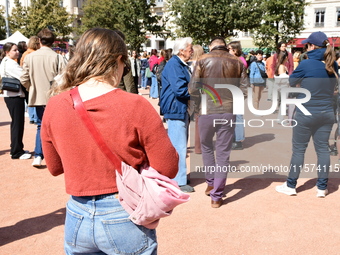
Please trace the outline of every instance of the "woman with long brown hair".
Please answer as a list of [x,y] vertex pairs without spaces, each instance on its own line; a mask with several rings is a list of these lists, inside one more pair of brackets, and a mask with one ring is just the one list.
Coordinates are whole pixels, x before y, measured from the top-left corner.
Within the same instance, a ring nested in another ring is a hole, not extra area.
[[129,219],[129,215],[120,204],[118,197],[115,168],[97,145],[76,111],[69,90],[79,94],[89,116],[111,150],[116,154],[118,158],[137,170],[146,163],[168,177],[174,178],[178,169],[178,157],[174,148],[171,144],[159,115],[148,101],[138,95],[126,92],[117,88],[122,77],[128,70],[127,66],[129,62],[125,43],[117,32],[108,29],[94,28],[85,32],[78,41],[73,58],[69,62],[64,73],[63,82],[60,86],[55,87],[53,92],[57,95],[52,97],[47,104],[41,129],[42,143],[47,166],[52,175],[56,176],[64,173],[67,193],[71,195],[66,208],[65,235],[65,254],[157,254],[157,243],[155,230],[136,225]]

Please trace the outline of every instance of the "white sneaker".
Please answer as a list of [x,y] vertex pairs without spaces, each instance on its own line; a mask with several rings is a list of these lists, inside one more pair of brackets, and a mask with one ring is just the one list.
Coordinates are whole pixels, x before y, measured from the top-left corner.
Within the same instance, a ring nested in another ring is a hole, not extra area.
[[33,161],[32,166],[37,167],[41,166],[42,159],[41,156],[36,156],[38,157],[35,157]]
[[315,195],[319,198],[323,198],[328,194],[328,190],[327,189],[323,190],[317,189],[317,195]]
[[282,185],[276,186],[276,190],[277,192],[285,194],[290,196],[297,195],[296,190],[295,188],[291,188],[287,186],[287,182],[283,183]]
[[30,159],[31,158],[31,154],[27,152],[26,152],[20,156],[19,159],[22,160]]

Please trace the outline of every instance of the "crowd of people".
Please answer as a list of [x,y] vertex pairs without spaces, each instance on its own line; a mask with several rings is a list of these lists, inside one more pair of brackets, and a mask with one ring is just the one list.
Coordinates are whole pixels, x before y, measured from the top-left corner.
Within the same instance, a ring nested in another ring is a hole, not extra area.
[[[311,99],[303,104],[309,115],[289,104],[283,112],[278,111],[278,123],[284,122],[283,115],[288,115],[286,120],[293,130],[290,171],[286,182],[276,187],[276,191],[288,195],[296,195],[297,180],[304,162],[304,155],[309,142],[313,137],[319,167],[317,182],[317,197],[325,197],[328,192],[327,187],[330,162],[330,149],[329,140],[337,112],[337,103],[340,55],[335,53],[323,31],[313,33],[304,41],[307,51],[290,53],[287,49],[287,43],[281,42],[277,45],[277,50],[267,57],[261,49],[244,56],[240,41],[227,42],[221,37],[213,37],[209,43],[207,53],[189,37],[176,39],[173,48],[162,50],[152,49],[150,53],[132,50],[129,57],[123,32],[96,28],[84,32],[67,60],[51,48],[56,38],[52,31],[45,29],[30,38],[27,46],[7,42],[3,47],[0,69],[1,77],[15,78],[23,84],[18,92],[3,90],[4,99],[11,117],[10,137],[11,159],[30,159],[32,154],[24,148],[23,140],[26,104],[30,122],[37,125],[36,141],[32,166],[40,167],[44,158],[51,175],[65,174],[66,192],[71,195],[67,205],[65,228],[65,254],[85,254],[101,252],[107,254],[131,253],[136,254],[157,254],[157,244],[155,231],[135,224],[128,219],[128,215],[119,203],[119,191],[116,184],[116,171],[96,144],[75,109],[69,90],[75,90],[83,102],[88,114],[111,149],[124,162],[136,169],[147,163],[164,175],[175,180],[182,192],[195,192],[188,179],[186,159],[190,120],[195,120],[195,153],[201,154],[204,166],[213,170],[217,166],[228,166],[231,150],[241,150],[246,136],[242,114],[235,114],[234,101],[241,99],[233,95],[240,92],[244,98],[251,95],[254,109],[260,110],[263,91],[267,88],[268,101],[276,100],[280,109],[280,91],[290,87],[302,88],[309,92]],[[211,208],[219,208],[224,203],[222,199],[227,178],[227,171],[206,171],[206,195],[211,197]],[[159,100],[160,113],[156,112],[149,102],[139,94],[148,89],[150,98]],[[289,93],[288,98],[302,99],[307,95],[300,93]],[[165,130],[160,114],[168,126]],[[216,125],[215,119],[226,121]],[[338,130],[334,136],[336,141],[339,135]],[[212,100],[214,94],[218,100]]]

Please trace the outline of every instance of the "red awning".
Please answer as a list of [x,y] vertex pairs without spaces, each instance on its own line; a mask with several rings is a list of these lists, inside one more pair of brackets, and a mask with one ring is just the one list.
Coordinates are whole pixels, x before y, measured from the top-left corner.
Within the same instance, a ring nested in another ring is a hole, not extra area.
[[[294,39],[287,44],[292,45],[294,46],[292,47],[299,48],[303,48],[304,44],[302,44],[302,41],[306,39],[307,38],[296,38]],[[336,47],[340,47],[340,37],[329,37],[329,39],[331,46]]]

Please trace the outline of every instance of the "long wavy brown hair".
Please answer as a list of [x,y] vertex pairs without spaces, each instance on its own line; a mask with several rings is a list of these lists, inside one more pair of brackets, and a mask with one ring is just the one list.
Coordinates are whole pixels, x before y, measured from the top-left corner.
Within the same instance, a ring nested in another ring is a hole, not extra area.
[[287,58],[288,60],[288,55],[287,51],[282,51],[278,53],[277,62],[275,68],[275,75],[278,76],[279,74],[279,69],[280,65],[284,64],[284,62]]
[[[336,56],[335,52],[329,42],[329,40],[325,40],[323,43],[323,45],[325,46],[321,47],[315,45],[315,48],[326,48],[326,50],[324,54],[325,69],[326,69],[328,74],[330,75],[334,74],[338,79],[338,74],[335,70],[334,65],[335,60],[336,62]],[[308,53],[307,54],[308,56]]]
[[88,30],[82,35],[77,43],[75,50],[74,55],[68,64],[63,75],[62,84],[54,86],[51,94],[55,95],[81,84],[92,78],[96,78],[96,80],[107,83],[113,86],[117,86],[119,84],[121,77],[117,77],[116,72],[117,72],[118,64],[117,57],[122,56],[121,60],[126,63],[128,60],[127,48],[123,40],[119,34],[113,30],[100,28],[93,28]]

